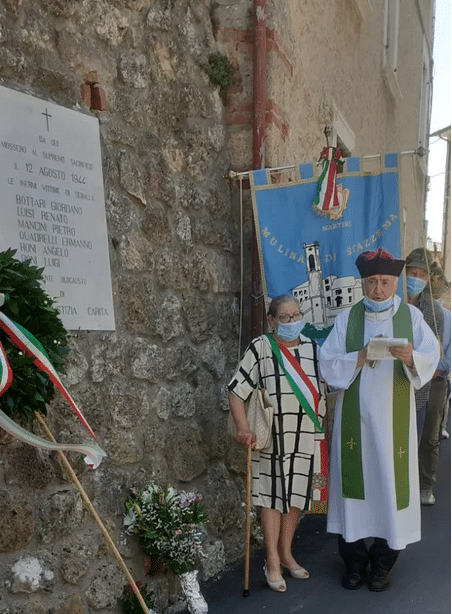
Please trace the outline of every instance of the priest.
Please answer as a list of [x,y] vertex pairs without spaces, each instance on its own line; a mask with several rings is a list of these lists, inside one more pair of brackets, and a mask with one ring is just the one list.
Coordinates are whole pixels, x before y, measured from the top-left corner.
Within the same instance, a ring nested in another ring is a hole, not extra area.
[[[333,329],[320,349],[320,372],[332,390],[338,390],[331,447],[329,497],[327,531],[339,535],[339,552],[346,565],[346,572],[342,579],[342,586],[347,589],[357,589],[365,583],[369,564],[368,588],[373,591],[383,591],[389,587],[391,570],[400,551],[409,544],[420,540],[420,508],[415,399],[414,392],[431,379],[439,359],[438,341],[419,310],[402,302],[395,292],[405,261],[394,258],[382,248],[361,253],[355,263],[362,278],[364,299],[352,307],[341,312],[336,318]],[[390,358],[375,360],[367,357],[369,340],[376,337],[406,340],[389,348]]]

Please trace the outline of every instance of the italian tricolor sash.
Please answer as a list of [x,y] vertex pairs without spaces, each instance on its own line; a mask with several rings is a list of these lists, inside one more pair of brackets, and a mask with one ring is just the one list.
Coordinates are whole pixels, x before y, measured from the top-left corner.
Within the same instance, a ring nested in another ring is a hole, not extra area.
[[[362,458],[359,391],[361,372],[345,392],[342,407],[341,434],[341,459],[342,493],[345,498],[365,499],[362,466]],[[401,360],[394,360],[393,365],[393,448],[396,497],[398,511],[409,506],[409,430],[410,408],[410,383],[404,372]],[[346,353],[358,351],[364,347],[364,306],[362,300],[351,309],[348,320],[346,338]],[[406,338],[412,343],[413,337],[410,311],[406,303],[401,303],[393,319],[393,335],[397,338]],[[374,391],[368,391],[369,395]]]
[[277,360],[281,367],[293,391],[305,412],[314,424],[318,432],[325,432],[319,421],[318,416],[319,395],[312,383],[295,358],[285,346],[278,344],[270,334],[265,334],[266,337]]

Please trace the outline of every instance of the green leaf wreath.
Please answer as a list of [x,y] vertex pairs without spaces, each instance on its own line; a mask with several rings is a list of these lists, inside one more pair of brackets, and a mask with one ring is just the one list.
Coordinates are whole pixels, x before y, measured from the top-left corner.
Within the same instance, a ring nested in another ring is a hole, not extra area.
[[[68,334],[61,321],[58,312],[54,306],[54,300],[42,289],[43,273],[44,269],[36,267],[28,260],[23,262],[15,258],[16,250],[9,249],[0,253],[0,293],[6,294],[6,300],[1,309],[6,316],[29,331],[43,345],[56,371],[63,372],[64,358],[68,351]],[[31,421],[36,411],[46,415],[46,404],[50,402],[54,394],[54,387],[47,374],[37,369],[33,364],[34,357],[28,357],[15,346],[7,335],[0,328],[0,339],[13,372],[12,384],[0,398],[0,409],[10,417],[20,422]]]

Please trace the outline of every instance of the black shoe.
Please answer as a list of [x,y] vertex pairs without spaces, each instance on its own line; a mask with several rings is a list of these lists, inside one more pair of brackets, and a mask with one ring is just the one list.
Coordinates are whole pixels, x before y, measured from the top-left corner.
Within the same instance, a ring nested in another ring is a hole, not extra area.
[[341,583],[343,588],[351,590],[355,590],[360,588],[364,583],[365,579],[364,574],[358,571],[354,570],[346,573],[342,578]]
[[381,592],[386,590],[390,587],[390,582],[389,571],[381,569],[376,569],[371,571],[369,578],[368,587],[370,591]]

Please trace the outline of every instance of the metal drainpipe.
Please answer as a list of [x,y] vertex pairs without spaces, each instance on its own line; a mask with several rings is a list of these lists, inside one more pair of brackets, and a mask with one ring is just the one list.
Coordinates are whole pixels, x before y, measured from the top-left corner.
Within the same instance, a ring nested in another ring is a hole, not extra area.
[[450,273],[446,264],[450,263],[450,241],[451,199],[450,176],[451,178],[451,141],[450,137],[447,139],[446,168],[445,176],[444,193],[443,223],[442,234],[442,267],[444,272]]
[[[252,165],[253,169],[260,169],[264,167],[265,161],[264,153],[265,147],[266,107],[266,0],[254,0],[254,46],[253,69],[253,161]],[[256,232],[253,219],[252,230],[251,263],[251,338],[258,336],[263,333],[263,309],[261,276],[256,237]]]

